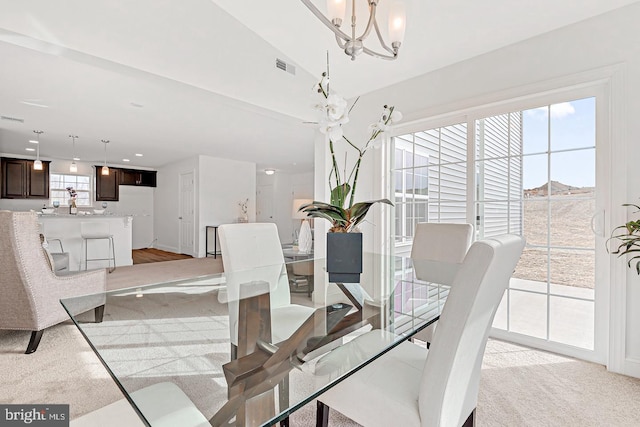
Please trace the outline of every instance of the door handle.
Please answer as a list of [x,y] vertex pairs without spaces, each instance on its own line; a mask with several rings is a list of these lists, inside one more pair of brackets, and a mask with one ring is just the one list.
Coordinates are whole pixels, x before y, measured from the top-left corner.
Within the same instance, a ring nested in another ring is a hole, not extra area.
[[182,218],[182,217],[181,215],[180,217],[177,218],[181,220]]
[[604,228],[605,210],[600,210],[593,215],[591,219],[591,224],[590,224],[592,232],[597,236],[601,237],[605,237]]

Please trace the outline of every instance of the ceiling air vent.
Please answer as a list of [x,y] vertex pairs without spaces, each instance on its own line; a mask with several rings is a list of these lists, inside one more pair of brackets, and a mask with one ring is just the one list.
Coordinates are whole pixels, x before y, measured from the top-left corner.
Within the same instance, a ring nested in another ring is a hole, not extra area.
[[276,58],[276,68],[287,72],[293,75],[295,75],[295,66],[291,65],[280,59]]
[[24,119],[17,118],[8,116],[1,115],[0,118],[2,120],[6,120],[13,121],[17,122],[24,123]]

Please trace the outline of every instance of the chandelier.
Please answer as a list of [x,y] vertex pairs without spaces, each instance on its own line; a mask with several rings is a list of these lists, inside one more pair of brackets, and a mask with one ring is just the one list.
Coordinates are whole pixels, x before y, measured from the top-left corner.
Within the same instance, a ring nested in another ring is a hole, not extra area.
[[[356,0],[351,0],[350,35],[342,31],[341,27],[345,19],[347,0],[327,0],[327,17],[313,5],[312,0],[301,0],[322,23],[334,32],[338,44],[353,61],[363,52],[377,58],[392,60],[397,58],[398,52],[404,37],[406,20],[404,4],[402,1],[384,0],[392,1],[388,14],[388,38],[390,39],[391,47],[384,41],[376,16],[378,4],[383,0],[367,0],[369,12],[368,21],[361,35],[356,36]],[[364,46],[364,41],[374,30],[382,51],[378,52]]]

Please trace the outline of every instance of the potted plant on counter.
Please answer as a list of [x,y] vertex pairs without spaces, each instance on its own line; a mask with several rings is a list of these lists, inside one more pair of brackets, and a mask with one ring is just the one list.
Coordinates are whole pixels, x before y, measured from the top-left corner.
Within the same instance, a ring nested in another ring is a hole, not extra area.
[[[370,149],[382,143],[383,134],[391,124],[400,121],[402,116],[394,107],[385,105],[379,121],[370,126],[370,135],[364,145],[358,146],[345,136],[342,126],[349,121],[348,115],[353,107],[349,108],[345,99],[329,90],[329,75],[325,72],[316,87],[322,101],[316,106],[320,113],[319,130],[327,136],[332,164],[329,178],[330,202],[317,201],[301,206],[300,210],[309,216],[328,220],[331,224],[327,237],[327,268],[330,282],[343,282],[347,283],[358,282],[362,267],[362,236],[357,226],[364,220],[372,205],[378,203],[393,204],[387,199],[356,202],[355,198],[361,163],[364,156]],[[357,158],[348,175],[345,167],[345,176],[341,175],[336,158],[335,145],[341,140],[346,142],[347,147],[356,152]]]

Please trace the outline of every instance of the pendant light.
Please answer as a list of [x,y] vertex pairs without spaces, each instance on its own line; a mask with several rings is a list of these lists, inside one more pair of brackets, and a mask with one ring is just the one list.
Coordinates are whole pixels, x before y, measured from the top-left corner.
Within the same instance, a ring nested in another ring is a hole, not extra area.
[[75,154],[75,141],[78,136],[76,135],[69,135],[70,138],[72,138],[73,148],[72,155],[73,153],[72,162],[69,169],[70,172],[75,173],[77,172],[77,165],[75,162],[76,157]]
[[111,141],[107,140],[104,140],[104,139],[100,141],[103,143],[104,143],[104,164],[101,170],[101,175],[106,176],[108,176],[110,172],[109,173],[109,169],[106,163],[107,153],[107,144]]
[[42,162],[39,157],[40,137],[40,135],[45,132],[39,130],[34,130],[33,132],[37,134],[37,142],[38,140],[37,147],[37,157],[33,165],[34,170],[43,170],[43,167]]

